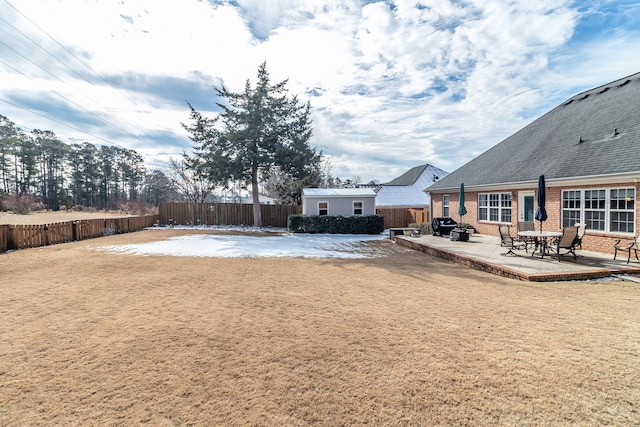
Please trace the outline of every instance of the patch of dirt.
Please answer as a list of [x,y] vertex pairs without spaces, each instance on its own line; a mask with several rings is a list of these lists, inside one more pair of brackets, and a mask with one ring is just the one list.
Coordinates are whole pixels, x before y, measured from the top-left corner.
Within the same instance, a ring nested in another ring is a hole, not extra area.
[[100,247],[154,241],[197,231],[153,230],[0,254],[0,425],[220,425],[233,426],[382,425],[389,426],[434,425],[476,426],[485,425],[640,425],[640,371],[638,365],[640,286],[620,281],[543,283],[520,282],[486,274],[400,247],[387,240],[364,243],[380,257],[366,259],[255,258],[249,259],[188,258],[116,254],[95,250]]

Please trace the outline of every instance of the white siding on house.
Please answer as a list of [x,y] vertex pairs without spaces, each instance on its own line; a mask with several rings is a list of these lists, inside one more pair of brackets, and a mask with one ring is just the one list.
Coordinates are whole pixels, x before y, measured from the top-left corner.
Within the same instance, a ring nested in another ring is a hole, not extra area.
[[[376,201],[376,207],[381,208],[403,207],[410,208],[422,208],[430,206],[430,196],[425,193],[424,190],[438,180],[448,175],[448,172],[431,165],[428,163],[414,181],[408,182],[399,177],[389,183],[382,185],[377,194]],[[418,168],[413,168],[409,173]]]

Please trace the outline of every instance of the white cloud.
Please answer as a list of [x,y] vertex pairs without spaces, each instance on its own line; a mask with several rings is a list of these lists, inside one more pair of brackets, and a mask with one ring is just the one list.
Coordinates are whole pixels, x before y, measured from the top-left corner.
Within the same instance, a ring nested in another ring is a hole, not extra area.
[[[188,120],[187,101],[206,112],[214,111],[213,85],[225,84],[231,90],[241,90],[247,78],[255,83],[258,66],[265,60],[274,82],[289,78],[288,88],[303,101],[311,100],[314,120],[313,144],[331,159],[335,175],[386,181],[425,161],[451,171],[576,92],[640,70],[640,49],[635,21],[639,5],[607,1],[579,5],[567,0],[515,1],[483,0],[453,1],[404,0],[369,2],[354,0],[263,0],[158,2],[152,0],[71,2],[57,0],[27,2],[0,3],[0,15],[42,47],[38,48],[9,26],[0,25],[0,39],[25,57],[0,44],[0,99],[29,103],[28,108],[87,131],[83,134],[3,102],[1,112],[22,127],[53,130],[64,139],[111,138],[125,131],[130,137],[117,136],[114,144],[133,147],[156,165],[174,148],[176,155],[189,143],[179,123]],[[37,28],[33,22],[55,38],[55,42]],[[95,116],[108,117],[108,122],[96,121]],[[75,121],[81,114],[93,120]],[[79,62],[87,63],[99,76]]]

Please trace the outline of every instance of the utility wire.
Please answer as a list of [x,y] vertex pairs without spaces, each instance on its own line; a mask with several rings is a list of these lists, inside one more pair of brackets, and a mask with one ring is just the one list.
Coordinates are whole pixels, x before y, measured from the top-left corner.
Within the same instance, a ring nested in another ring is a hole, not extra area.
[[0,44],[1,44],[5,46],[18,55],[34,65],[60,82],[63,82],[60,78],[50,72],[42,67],[38,64],[29,58],[25,56],[7,44],[0,40]]
[[41,46],[27,35],[25,34],[3,18],[0,16],[0,20],[4,22],[15,31],[22,35],[26,39],[28,40],[34,45],[44,52],[52,57],[59,63],[65,67],[79,77],[89,83],[93,85],[94,84],[84,76],[79,73],[46,49]]
[[0,101],[2,101],[13,106],[29,112],[67,127],[92,137],[103,141],[110,145],[114,145],[112,141],[109,141],[99,136],[90,133],[60,121],[37,112],[33,110],[4,99],[0,98]]
[[103,77],[97,72],[88,64],[81,59],[59,42],[55,38],[25,15],[23,13],[7,0],[4,1],[10,6],[18,13],[34,26],[47,36],[78,61],[93,73],[100,79],[114,89],[135,106],[139,107],[135,102],[128,97],[110,82]]
[[[4,1],[25,19],[48,37],[101,80],[117,92],[134,106],[140,108],[138,105],[118,88],[102,76],[88,64],[68,49],[50,34],[23,13],[7,0]],[[46,49],[2,18],[0,16],[0,20],[6,22],[9,26],[56,60],[84,80],[93,86],[96,85],[80,74],[62,61]],[[0,42],[19,55],[35,65],[58,80],[62,82],[62,80],[15,50],[5,43]],[[89,113],[89,110],[72,101],[68,98],[63,96],[57,92],[52,91],[57,95],[78,106]],[[141,129],[125,119],[121,119],[126,123],[143,134],[146,132]],[[180,141],[176,141],[170,134],[164,135],[179,145],[181,145]],[[74,127],[49,118],[49,119],[73,129],[79,130]],[[9,103],[30,112],[31,110],[25,107],[9,102]],[[111,123],[108,123],[126,133],[123,129]],[[23,72],[17,71],[21,74],[31,78]],[[82,132],[92,136],[91,134],[81,131]],[[43,117],[48,118],[48,117],[38,114]],[[9,67],[15,70],[16,69],[10,66]],[[100,119],[107,123],[104,119]],[[102,140],[105,139],[97,137]]]

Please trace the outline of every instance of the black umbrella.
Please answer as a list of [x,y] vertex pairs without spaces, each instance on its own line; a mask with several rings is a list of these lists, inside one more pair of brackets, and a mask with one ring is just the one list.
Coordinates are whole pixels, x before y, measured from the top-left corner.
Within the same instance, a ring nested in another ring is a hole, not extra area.
[[544,175],[540,175],[538,185],[538,207],[535,215],[535,219],[540,221],[540,231],[542,231],[542,222],[547,220],[548,217],[545,206],[546,200],[545,179]]

